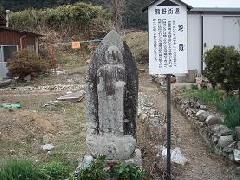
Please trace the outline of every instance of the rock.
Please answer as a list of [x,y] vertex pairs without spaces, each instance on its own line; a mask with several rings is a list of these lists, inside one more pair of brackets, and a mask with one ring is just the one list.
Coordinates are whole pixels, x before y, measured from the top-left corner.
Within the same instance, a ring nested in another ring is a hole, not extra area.
[[233,150],[234,159],[236,162],[240,162],[240,150],[236,149]]
[[225,126],[225,125],[216,124],[212,126],[211,129],[214,134],[220,137],[220,136],[224,136],[231,135],[232,134],[232,130]]
[[236,127],[235,128],[236,140],[240,141],[240,126]]
[[[181,148],[176,148],[173,150],[171,150],[171,161],[177,164],[183,165],[184,166],[188,161],[182,153],[180,149]],[[166,158],[167,156],[167,148],[163,147],[162,153],[162,157]]]
[[237,149],[240,150],[240,141],[238,141],[237,144]]
[[236,140],[235,142],[234,142],[227,146],[223,148],[223,152],[230,153],[232,153],[235,148],[236,148],[237,144]]
[[211,115],[209,115],[206,120],[207,121],[205,121],[208,126],[210,126],[216,124],[220,124],[221,123],[221,119],[216,117],[217,116]]
[[218,146],[222,148],[224,148],[231,144],[232,142],[233,144],[233,136],[231,135],[227,135],[229,136],[220,136],[218,143]]
[[54,149],[54,145],[52,144],[44,144],[46,145],[42,145],[41,148],[45,151],[50,151]]
[[55,106],[60,102],[58,101],[51,101],[45,104],[44,105],[43,107],[54,106]]
[[196,114],[196,115],[201,122],[204,122],[207,118],[209,115],[209,114],[207,111],[203,110],[199,110]]
[[134,164],[138,166],[138,167],[142,167],[142,154],[140,149],[136,149],[134,155],[133,154],[134,157],[128,160],[125,160],[125,163],[128,164]]
[[0,80],[0,88],[6,87],[10,85],[12,82],[12,80],[10,79],[6,80]]
[[207,106],[205,105],[200,105],[200,109],[203,110],[207,110]]
[[235,177],[236,175],[235,180],[240,180],[240,166],[238,167],[236,167],[235,172]]
[[85,92],[86,91],[82,90],[81,91],[73,93],[70,93],[66,95],[62,96],[58,98],[57,99],[57,100],[62,101],[80,101],[84,98]]
[[24,76],[24,81],[29,82],[31,82],[32,77],[30,73],[29,76],[28,74],[25,78]]
[[86,60],[86,64],[90,64],[91,63],[91,59],[87,59],[89,60]]
[[91,164],[94,160],[93,156],[89,155],[85,155],[79,164],[78,168],[76,169],[80,170],[85,169],[89,167],[90,167]]
[[147,70],[143,69],[139,69],[140,74],[141,73],[143,73]]

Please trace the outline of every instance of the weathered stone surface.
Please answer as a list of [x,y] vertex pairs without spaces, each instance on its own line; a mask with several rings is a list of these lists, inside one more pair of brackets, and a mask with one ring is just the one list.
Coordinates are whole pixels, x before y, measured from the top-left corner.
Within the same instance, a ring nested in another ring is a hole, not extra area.
[[240,150],[234,149],[233,153],[234,155],[234,160],[238,162],[240,162]]
[[232,134],[232,130],[226,127],[225,125],[216,124],[214,125],[213,125],[211,129],[214,134],[218,136],[222,136],[231,135]]
[[99,47],[94,54],[89,67],[87,79],[86,101],[87,109],[87,144],[90,151],[94,156],[102,154],[106,155],[108,159],[114,160],[121,159],[127,159],[134,153],[136,142],[135,138],[136,132],[137,101],[138,97],[138,77],[136,64],[128,47],[122,40],[120,36],[115,31],[111,31],[103,40]]
[[136,139],[133,138],[133,136],[127,135],[121,136],[117,136],[110,134],[104,134],[103,136],[95,135],[90,136],[92,135],[87,136],[87,139],[88,147],[93,156],[96,157],[100,155],[105,155],[107,159],[112,160],[125,160],[129,159],[134,152],[136,148]]
[[208,112],[203,110],[199,110],[196,114],[196,115],[201,122],[204,122],[207,118],[209,115],[209,113]]
[[223,148],[231,144],[232,142],[233,144],[233,136],[231,135],[227,135],[229,136],[220,136],[218,143],[218,146],[222,148]]
[[0,80],[0,88],[9,86],[12,82],[12,80],[10,79],[6,80]]
[[207,121],[205,121],[208,126],[210,126],[216,124],[220,124],[221,123],[221,119],[213,115],[209,115],[206,120]]
[[46,145],[42,145],[41,148],[45,151],[52,151],[50,150],[54,149],[54,145],[52,144],[44,144]]
[[200,108],[202,110],[207,110],[207,106],[205,105],[200,105],[199,109]]
[[[177,164],[183,165],[183,166],[188,162],[187,158],[183,155],[180,149],[181,148],[176,147],[178,148],[176,148],[172,150],[171,151],[171,161]],[[163,147],[162,153],[162,157],[166,158],[167,156],[167,148]]]
[[134,164],[140,167],[142,167],[142,154],[140,149],[136,149],[134,155],[133,153],[133,158],[129,159],[130,160],[125,160],[125,163],[128,164]]
[[230,153],[232,153],[235,148],[236,148],[237,144],[237,143],[235,140],[234,142],[223,148],[223,152]]
[[70,93],[66,95],[62,96],[58,98],[57,99],[57,100],[62,101],[81,101],[84,97],[85,93],[86,92],[82,90],[74,93]]
[[236,138],[239,142],[240,140],[240,126],[236,127],[235,126],[235,130]]

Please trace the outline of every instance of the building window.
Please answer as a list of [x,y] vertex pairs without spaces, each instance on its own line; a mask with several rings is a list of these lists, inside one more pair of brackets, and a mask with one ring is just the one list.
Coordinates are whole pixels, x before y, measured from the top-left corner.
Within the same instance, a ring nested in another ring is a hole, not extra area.
[[0,60],[2,62],[7,62],[8,60],[8,59],[12,58],[15,53],[16,53],[18,49],[16,45],[2,45],[0,49],[0,57],[1,55]]

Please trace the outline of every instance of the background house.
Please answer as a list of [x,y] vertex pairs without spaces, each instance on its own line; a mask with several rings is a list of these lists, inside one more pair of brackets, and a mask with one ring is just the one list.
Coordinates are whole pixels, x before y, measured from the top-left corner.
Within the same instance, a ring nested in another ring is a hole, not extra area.
[[13,30],[13,29],[6,27],[6,19],[2,16],[0,16],[0,79],[2,78],[6,78],[7,76],[8,71],[6,65],[7,60],[10,58],[18,51],[25,49],[31,50],[36,52],[37,53],[38,53],[39,43],[38,45],[38,40],[41,35],[34,33],[30,32]]
[[[214,47],[215,45],[232,46],[240,50],[240,0],[180,0],[172,0],[173,2],[178,3],[183,3],[189,7],[188,16],[188,31],[187,29],[188,35],[188,68],[190,72],[194,72],[197,74],[201,74],[204,69],[204,53],[208,50]],[[159,0],[155,0],[147,7],[142,10],[147,10],[149,6],[157,5],[163,2],[164,0]],[[165,0],[167,2],[170,0]]]

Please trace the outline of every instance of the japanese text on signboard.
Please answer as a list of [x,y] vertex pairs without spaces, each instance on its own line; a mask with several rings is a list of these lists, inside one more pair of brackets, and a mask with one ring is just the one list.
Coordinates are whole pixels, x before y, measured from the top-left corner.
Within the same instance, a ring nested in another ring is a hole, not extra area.
[[150,61],[149,63],[150,67],[150,74],[165,74],[186,73],[187,69],[187,20],[186,9],[180,6],[153,6],[149,11],[149,41],[150,39],[149,47],[150,55],[149,53]]

